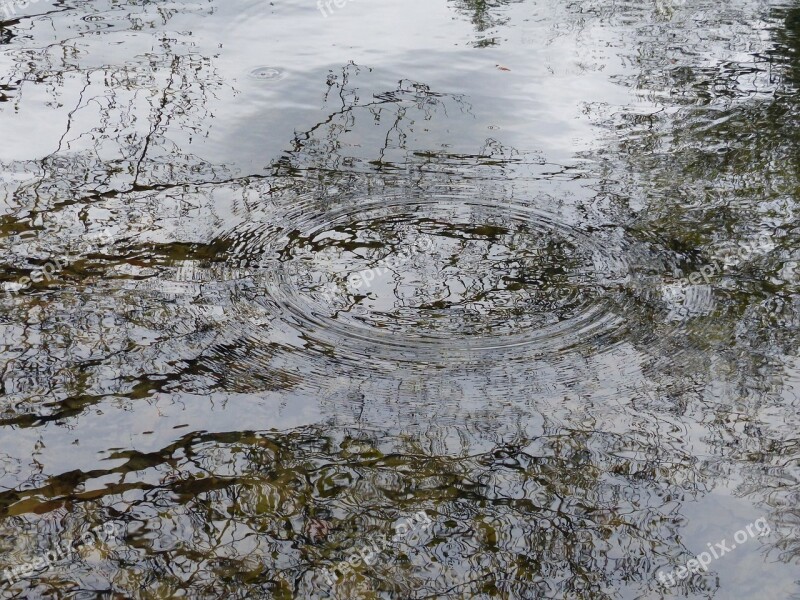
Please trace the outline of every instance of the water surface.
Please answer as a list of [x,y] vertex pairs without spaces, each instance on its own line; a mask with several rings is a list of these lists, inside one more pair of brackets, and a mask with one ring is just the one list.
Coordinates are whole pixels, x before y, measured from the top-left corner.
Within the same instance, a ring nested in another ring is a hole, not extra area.
[[[0,13],[0,241],[2,245],[0,447],[0,547],[1,595],[11,598],[800,598],[800,396],[798,253],[800,5],[784,1],[468,1],[348,2],[320,10],[313,1],[40,2]],[[113,531],[29,574],[18,569],[95,529]],[[668,580],[691,559],[713,551],[706,570]]]

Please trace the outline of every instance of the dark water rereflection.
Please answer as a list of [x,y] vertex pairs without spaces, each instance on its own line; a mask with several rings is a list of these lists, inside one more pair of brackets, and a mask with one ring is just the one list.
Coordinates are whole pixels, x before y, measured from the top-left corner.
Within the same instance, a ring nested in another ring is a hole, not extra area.
[[[106,523],[122,533],[1,588],[4,597],[703,598],[800,598],[800,477],[797,265],[799,7],[792,3],[659,1],[654,3],[498,2],[385,5],[346,3],[324,17],[312,3],[33,3],[0,27],[0,191],[3,201],[2,396],[0,400],[0,570],[18,567]],[[761,517],[769,529],[672,587],[658,579]],[[424,510],[431,525],[412,535],[395,535],[399,524]],[[378,555],[344,570],[341,564],[372,542],[381,546]],[[336,567],[344,574],[333,586],[325,574]]]

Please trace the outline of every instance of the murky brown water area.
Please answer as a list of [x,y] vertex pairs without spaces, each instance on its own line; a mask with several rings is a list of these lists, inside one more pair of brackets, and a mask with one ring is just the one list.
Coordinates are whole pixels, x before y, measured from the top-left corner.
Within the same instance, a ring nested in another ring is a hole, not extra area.
[[0,598],[800,598],[800,233],[797,222],[800,182],[800,4],[790,2],[631,1],[359,2],[144,1],[0,3],[0,199],[2,378],[0,409]]

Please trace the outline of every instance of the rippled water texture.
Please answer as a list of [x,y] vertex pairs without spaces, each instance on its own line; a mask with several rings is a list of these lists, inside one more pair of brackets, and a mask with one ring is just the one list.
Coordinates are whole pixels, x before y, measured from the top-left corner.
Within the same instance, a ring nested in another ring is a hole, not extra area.
[[273,82],[280,81],[286,77],[286,73],[280,69],[271,67],[259,67],[250,72],[250,76],[255,79],[264,81]]
[[786,0],[496,1],[321,2],[303,1],[40,2],[0,4],[0,199],[2,378],[0,401],[0,598],[800,598],[800,232],[797,221],[800,181],[800,4]]

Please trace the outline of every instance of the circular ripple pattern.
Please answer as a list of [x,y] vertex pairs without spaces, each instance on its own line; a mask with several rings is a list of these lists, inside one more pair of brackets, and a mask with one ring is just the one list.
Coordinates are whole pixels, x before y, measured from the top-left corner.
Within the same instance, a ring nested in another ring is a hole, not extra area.
[[262,66],[252,70],[249,75],[251,78],[267,82],[278,82],[286,78],[286,72],[278,68],[266,66]]
[[419,357],[421,353],[483,350],[532,345],[547,351],[575,345],[588,336],[613,330],[621,320],[607,307],[607,295],[626,277],[626,265],[613,258],[591,234],[568,226],[549,213],[524,205],[449,196],[425,198],[361,198],[334,209],[322,209],[309,199],[297,203],[281,223],[251,223],[224,237],[232,266],[222,278],[233,283],[232,300],[240,317],[261,324],[269,320],[272,332],[282,331],[287,339],[301,337],[337,351],[364,357],[398,350],[400,355]]

